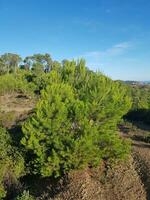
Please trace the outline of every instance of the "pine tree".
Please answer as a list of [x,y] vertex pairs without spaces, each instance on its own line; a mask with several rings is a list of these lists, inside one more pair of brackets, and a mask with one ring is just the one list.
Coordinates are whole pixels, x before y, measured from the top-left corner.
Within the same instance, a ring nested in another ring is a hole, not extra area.
[[34,172],[42,175],[43,176],[58,176],[71,170],[82,168],[89,165],[94,166],[98,165],[102,159],[112,160],[119,159],[124,159],[127,155],[130,149],[128,144],[120,138],[117,132],[117,124],[123,115],[130,109],[131,103],[130,99],[126,94],[126,88],[117,82],[114,82],[100,73],[95,73],[88,70],[83,61],[73,62],[65,61],[61,72],[60,73],[62,77],[58,82],[56,76],[52,72],[53,81],[43,90],[40,101],[37,105],[35,114],[24,124],[23,129],[24,136],[22,140],[22,143],[33,156],[30,164],[34,167]]

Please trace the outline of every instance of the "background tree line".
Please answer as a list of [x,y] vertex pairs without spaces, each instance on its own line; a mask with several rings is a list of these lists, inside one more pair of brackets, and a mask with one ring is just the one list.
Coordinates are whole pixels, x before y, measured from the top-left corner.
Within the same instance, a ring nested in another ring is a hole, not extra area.
[[138,121],[150,125],[150,86],[149,84],[145,85],[141,85],[137,84],[138,85],[130,85],[129,88],[129,92],[132,98],[132,107],[130,111],[125,117],[127,119],[131,121]]

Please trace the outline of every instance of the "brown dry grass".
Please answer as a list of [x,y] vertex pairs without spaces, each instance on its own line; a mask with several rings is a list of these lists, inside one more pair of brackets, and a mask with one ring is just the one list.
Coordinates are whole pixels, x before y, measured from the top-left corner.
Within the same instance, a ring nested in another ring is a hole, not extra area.
[[2,96],[0,96],[0,122],[3,126],[7,128],[11,128],[13,126],[17,123],[17,121],[23,120],[28,114],[30,112],[34,109],[36,101],[35,99],[30,99],[25,96],[20,95],[22,94],[16,93],[12,93],[14,94],[9,94]]
[[[59,185],[59,190],[55,194],[53,198],[52,193],[50,182],[49,183],[41,195],[42,196],[36,199],[41,200],[46,200],[44,199],[53,200],[146,200],[146,194],[143,188],[143,185],[135,169],[135,163],[131,157],[126,163],[121,163],[116,166],[112,169],[103,164],[99,168],[95,169],[88,168],[84,170],[80,170],[71,172],[68,176],[61,179],[57,185]],[[37,186],[43,185],[42,182]]]

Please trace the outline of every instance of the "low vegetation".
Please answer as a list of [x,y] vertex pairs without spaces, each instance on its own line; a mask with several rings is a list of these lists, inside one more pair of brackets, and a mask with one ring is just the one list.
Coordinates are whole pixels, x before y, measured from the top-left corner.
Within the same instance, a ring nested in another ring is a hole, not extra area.
[[11,145],[12,143],[11,138],[8,133],[5,129],[0,127],[0,197],[1,199],[6,196],[7,188],[10,188],[13,183],[13,185],[17,184],[17,179],[22,176],[24,175],[24,159],[19,149],[16,148]]
[[126,119],[132,121],[137,121],[142,122],[149,125],[150,123],[150,85],[131,85],[129,88],[130,94],[132,98],[132,108],[129,113],[125,116]]

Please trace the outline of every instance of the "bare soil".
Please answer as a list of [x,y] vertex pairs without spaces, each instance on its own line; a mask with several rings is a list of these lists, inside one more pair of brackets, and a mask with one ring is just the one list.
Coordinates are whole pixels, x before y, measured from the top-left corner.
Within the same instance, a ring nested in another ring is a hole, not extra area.
[[34,108],[36,103],[36,99],[31,99],[19,93],[12,93],[14,94],[9,94],[2,96],[0,96],[0,123],[7,128],[10,128],[16,124],[17,124],[18,121],[21,121],[25,119],[28,115]]
[[138,173],[144,185],[144,188],[146,192],[147,198],[147,200],[150,200],[150,144],[148,140],[147,143],[145,138],[147,138],[150,134],[150,127],[146,125],[139,123],[140,124],[136,124],[136,126],[129,127],[122,127],[122,132],[126,138],[127,137],[130,138],[132,141],[132,156],[135,162],[136,166],[136,170]]
[[[94,200],[146,200],[146,193],[144,190],[143,185],[135,169],[135,165],[134,161],[131,156],[128,162],[119,164],[115,167],[111,169],[106,167],[104,163],[97,169],[92,169],[88,168],[83,170],[74,171],[67,176],[63,178],[56,184],[55,183],[55,188],[59,188],[54,192],[50,183],[45,187],[44,182],[38,183],[38,187],[41,186],[43,194],[36,199],[39,200]],[[36,195],[36,192],[32,194]],[[36,187],[32,185],[34,188]],[[44,188],[42,187],[44,184]]]
[[33,108],[35,104],[34,100],[22,95],[23,94],[14,93],[13,94],[3,95],[5,96],[0,96],[0,107],[2,111],[9,112],[13,111],[20,112],[29,111]]

